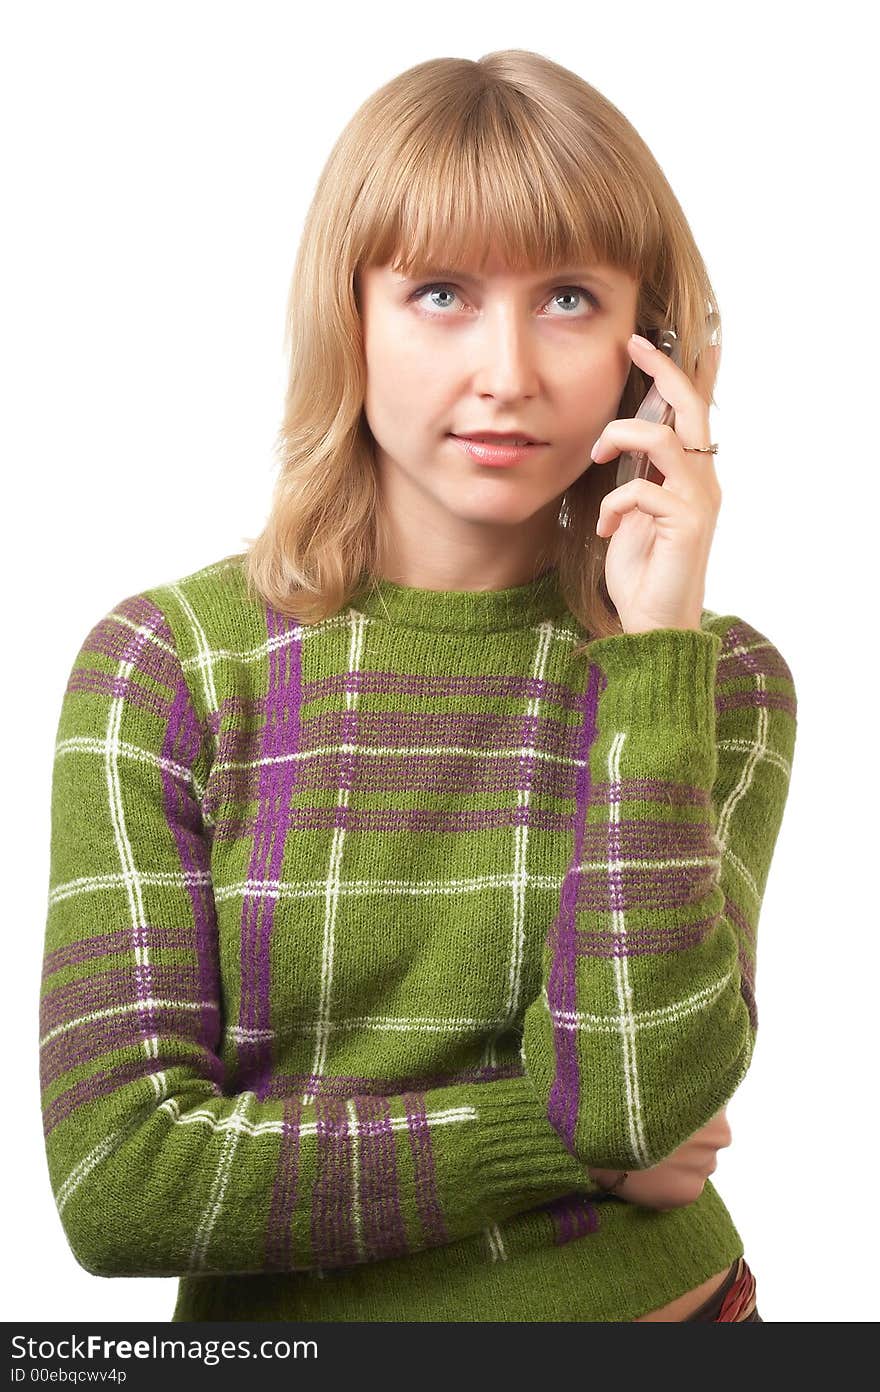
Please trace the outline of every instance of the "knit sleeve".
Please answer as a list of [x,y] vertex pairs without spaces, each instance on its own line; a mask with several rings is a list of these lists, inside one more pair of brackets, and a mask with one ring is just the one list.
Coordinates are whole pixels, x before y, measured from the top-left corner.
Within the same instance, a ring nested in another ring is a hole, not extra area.
[[78,653],[62,700],[52,781],[49,892],[40,1001],[40,1079],[46,1156],[57,1209],[72,1252],[84,1269],[98,1275],[244,1274],[354,1265],[445,1244],[523,1210],[596,1187],[556,1134],[524,1074],[406,1093],[259,1097],[253,1091],[229,1092],[223,1058],[223,976],[211,871],[211,846],[200,808],[208,762],[207,745],[166,616],[145,593],[124,600],[92,628]]
[[756,1036],[755,975],[756,938],[762,900],[788,794],[796,727],[796,694],[790,670],[774,644],[740,619],[709,614],[701,630],[659,630],[601,638],[588,645],[574,848],[556,915],[543,944],[541,993],[525,1011],[521,1056],[549,1120],[573,1155],[591,1166],[642,1170],[662,1161],[728,1103],[749,1068]]

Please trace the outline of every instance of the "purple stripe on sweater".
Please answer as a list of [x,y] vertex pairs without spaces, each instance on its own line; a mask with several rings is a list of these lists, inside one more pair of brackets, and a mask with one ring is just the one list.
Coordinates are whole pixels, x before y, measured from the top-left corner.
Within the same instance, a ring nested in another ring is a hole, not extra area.
[[[131,941],[130,929],[122,929],[69,942],[51,952],[44,953],[42,979],[45,984],[52,975],[66,968],[78,966],[116,954],[129,954]],[[153,951],[189,949],[192,941],[191,932],[186,929],[175,926],[170,927],[151,924],[147,926]]]
[[779,692],[758,690],[754,691],[725,693],[717,695],[715,703],[716,712],[720,713],[729,710],[746,707],[751,708],[764,708],[784,711],[794,718],[796,714],[796,701],[788,694]]
[[[111,614],[101,619],[93,628],[85,640],[82,650],[98,653],[115,666],[132,661],[132,653],[137,654],[138,674],[168,688],[173,686],[177,662],[165,617],[146,596],[134,596],[117,605]],[[164,639],[165,647],[151,641],[154,633]]]
[[[66,1072],[79,1067],[84,1067],[107,1053],[144,1046],[134,1010],[84,1023],[68,1028],[54,1039],[44,1044],[40,1052],[40,1087],[47,1088]],[[173,1005],[155,1009],[154,1018],[157,1029],[164,1037],[190,1041],[196,1032],[196,1021],[208,1014],[213,1017],[215,1032],[220,1031],[220,1013],[217,1005],[211,1005],[206,1012],[197,1012]],[[206,1054],[211,1054],[209,1045],[200,1046],[193,1043],[190,1047],[180,1046],[179,1063],[199,1073],[203,1070]]]
[[555,1245],[563,1245],[569,1242],[597,1232],[600,1226],[600,1220],[597,1206],[585,1195],[575,1193],[568,1195],[564,1195],[540,1206],[539,1211],[546,1212],[552,1220]]
[[[781,653],[750,625],[740,622],[730,626],[722,637],[723,649],[717,664],[716,687],[747,678],[750,684],[746,690],[731,692],[716,692],[716,710],[720,712],[742,706],[765,707],[784,711],[796,720],[797,701],[790,667]],[[756,689],[754,678],[760,675],[781,682],[787,690],[781,691]],[[732,651],[740,647],[752,650]]]
[[[704,821],[669,819],[665,814],[661,817],[627,818],[618,812],[615,822],[617,835],[615,844],[621,858],[627,861],[651,861],[668,857],[718,857],[718,846],[712,829]],[[587,827],[584,838],[583,851],[584,862],[604,861],[607,851],[607,825],[593,823]],[[607,805],[619,807],[624,801],[619,788],[611,789]]]
[[[302,650],[298,626],[267,605],[268,677],[261,755],[269,761],[297,751],[300,734]],[[271,989],[270,947],[275,918],[275,898],[271,895],[245,893],[241,916],[241,993],[239,1007],[239,1025],[244,1029],[268,1030],[271,1023],[270,1001]],[[287,812],[300,767],[294,759],[276,763],[267,762],[259,768],[257,793],[258,805],[248,870],[248,882],[280,881],[286,841]],[[241,1087],[248,1087],[250,1078],[263,1080],[270,1075],[272,1052],[270,1040],[239,1043],[238,1072]],[[294,636],[290,642],[274,643],[274,639],[292,631]]]
[[130,706],[157,716],[163,719],[167,716],[167,703],[155,692],[146,689],[129,677],[122,677],[97,670],[77,668],[70,676],[66,689],[66,693],[95,694],[111,699],[123,698]]
[[168,645],[171,635],[163,614],[145,596],[134,596],[118,604],[112,614],[101,619],[88,634],[79,656],[89,652],[98,654],[114,665],[134,663],[136,670],[126,677],[100,669],[88,668],[79,660],[70,675],[66,692],[93,693],[112,699],[122,698],[133,708],[150,712],[164,719],[168,710],[168,701],[150,685],[144,686],[139,679],[147,678],[149,682],[171,688],[174,684],[175,658],[172,647],[163,647],[151,640],[160,636]]
[[684,951],[698,946],[715,930],[718,921],[717,916],[711,915],[694,922],[688,923],[680,921],[665,927],[654,924],[644,927],[628,928],[625,941],[611,928],[578,928],[577,933],[577,951],[579,956],[601,959],[620,958],[632,958],[663,953]]
[[358,1206],[363,1247],[371,1260],[404,1255],[409,1251],[400,1200],[400,1185],[397,1170],[397,1144],[392,1130],[390,1105],[386,1095],[360,1096],[354,1100],[358,1129]]
[[[130,960],[121,965],[91,976],[80,977],[62,984],[45,994],[40,1003],[40,1030],[44,1034],[71,1019],[90,1012],[116,1008],[130,1004],[133,998],[132,986],[136,979],[136,965]],[[202,997],[194,969],[188,968],[182,970],[177,966],[152,964],[157,998],[194,1002]],[[130,1043],[141,1043],[135,1012],[130,1010],[125,1017],[134,1022]]]
[[[584,872],[578,885],[575,904],[577,912],[637,911],[641,909],[654,913],[667,908],[684,910],[693,905],[702,905],[706,899],[714,894],[720,909],[721,900],[717,893],[718,865],[707,853],[704,862],[685,867],[672,868],[662,864],[650,869],[642,869],[636,863],[617,869],[612,876],[606,866]],[[614,858],[614,845],[609,845],[609,866]]]
[[305,704],[349,693],[430,700],[451,697],[480,700],[497,699],[506,703],[539,699],[547,705],[557,705],[563,710],[579,711],[583,696],[563,683],[512,673],[490,673],[483,676],[399,673],[386,670],[361,670],[356,672],[340,671],[314,681],[304,686],[303,699]]
[[[574,847],[572,861],[563,883],[559,910],[553,928],[555,945],[547,982],[548,1006],[553,1019],[576,1010],[576,964],[577,956],[576,903],[591,792],[589,763],[591,750],[598,733],[597,716],[599,696],[607,684],[607,677],[597,665],[590,662],[586,693],[582,698],[583,717],[578,757],[583,761],[577,783]],[[556,1068],[547,1108],[548,1117],[570,1151],[575,1154],[574,1138],[578,1110],[579,1086],[576,1032],[554,1023],[553,1031],[556,1060]]]
[[[722,651],[718,659],[717,669],[720,679],[725,681],[737,676],[763,674],[782,678],[793,686],[793,678],[790,668],[782,654],[752,626],[742,621],[728,627],[722,638]],[[751,649],[750,651],[732,651],[740,648]]]
[[353,1223],[353,1139],[349,1132],[348,1108],[345,1101],[328,1098],[317,1098],[314,1104],[317,1122],[317,1172],[312,1194],[312,1253],[315,1264],[329,1268],[356,1264],[360,1260]]
[[[99,1071],[73,1085],[45,1106],[43,1117],[44,1133],[47,1137],[53,1128],[80,1107],[103,1099],[135,1080],[146,1080],[166,1069],[186,1067],[188,1072],[193,1072],[189,1061],[181,1058],[180,1052],[168,1053],[159,1052],[158,1056],[141,1058],[116,1065],[109,1071]],[[223,1068],[218,1058],[206,1050],[199,1071],[200,1080],[214,1085],[214,1095],[221,1095],[223,1079]],[[156,1094],[154,1086],[148,1081],[141,1090],[143,1097],[140,1108],[156,1110]],[[129,1099],[125,1107],[126,1116],[132,1116],[137,1109]],[[193,1101],[192,1089],[189,1097]]]
[[[325,831],[338,829],[355,832],[468,833],[527,825],[534,829],[565,832],[570,830],[571,814],[533,806],[530,808],[503,808],[484,810],[462,809],[458,811],[441,808],[411,808],[394,809],[338,807],[329,808],[311,807],[292,808],[278,820],[286,831]],[[254,834],[256,819],[232,816],[215,821],[214,842],[229,843],[247,838]]]
[[446,1244],[449,1238],[436,1183],[436,1171],[430,1129],[426,1111],[426,1099],[423,1090],[404,1093],[403,1100],[408,1122],[408,1133],[415,1175],[415,1200],[422,1226],[425,1246],[429,1247]]
[[288,1271],[296,1269],[293,1258],[292,1229],[293,1215],[298,1195],[299,1167],[299,1153],[303,1107],[298,1097],[286,1097],[283,1104],[283,1122],[279,1157],[272,1191],[265,1243],[265,1265],[268,1270]]
[[[529,716],[475,711],[396,711],[366,710],[359,713],[360,744],[372,747],[403,748],[441,746],[458,746],[470,749],[494,750],[499,748],[533,744],[543,752],[565,758],[575,757],[577,727],[554,716],[542,714]],[[321,711],[304,721],[301,748],[305,751],[339,746],[344,715],[342,711]],[[257,752],[242,739],[237,757],[254,758]]]

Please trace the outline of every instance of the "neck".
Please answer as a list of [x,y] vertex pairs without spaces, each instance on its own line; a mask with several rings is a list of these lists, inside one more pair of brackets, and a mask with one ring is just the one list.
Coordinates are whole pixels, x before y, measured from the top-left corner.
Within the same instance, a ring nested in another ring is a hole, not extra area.
[[558,515],[554,510],[551,525],[536,530],[516,529],[499,544],[482,529],[452,543],[429,545],[417,528],[406,528],[400,534],[386,523],[380,532],[382,542],[374,574],[398,585],[433,591],[495,591],[529,584],[558,561]]

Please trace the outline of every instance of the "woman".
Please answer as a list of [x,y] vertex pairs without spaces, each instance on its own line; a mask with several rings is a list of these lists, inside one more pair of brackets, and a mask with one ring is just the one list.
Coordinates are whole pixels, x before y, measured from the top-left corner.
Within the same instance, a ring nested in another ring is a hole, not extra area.
[[[306,222],[289,301],[290,373],[274,507],[249,551],[120,601],[87,635],[63,699],[53,789],[51,889],[41,1006],[43,1103],[49,1168],[65,1233],[80,1264],[101,1275],[179,1275],[175,1320],[759,1320],[739,1232],[708,1178],[731,1135],[723,1109],[749,1069],[755,1037],[755,933],[790,776],[797,708],[790,670],[776,647],[742,620],[703,609],[706,567],[721,497],[712,459],[708,413],[717,362],[704,337],[715,297],[679,205],[638,133],[593,87],[540,55],[517,51],[419,64],[363,104],[332,151]],[[644,449],[661,479],[614,487],[613,458]],[[652,380],[675,411],[674,428],[631,418]],[[649,342],[668,325],[679,335],[680,367]],[[533,437],[513,455],[466,436]]]

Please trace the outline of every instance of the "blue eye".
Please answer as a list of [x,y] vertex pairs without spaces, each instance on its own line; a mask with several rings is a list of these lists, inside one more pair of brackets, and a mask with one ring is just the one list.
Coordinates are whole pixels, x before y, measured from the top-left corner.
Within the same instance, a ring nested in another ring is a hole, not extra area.
[[[600,308],[599,302],[595,295],[582,285],[560,286],[554,293],[551,299],[564,295],[579,295],[588,301],[592,308]],[[419,302],[426,294],[438,291],[450,291],[458,293],[455,287],[447,283],[431,283],[418,288],[409,298],[413,301]],[[576,317],[573,312],[549,317]],[[429,317],[438,317],[429,311],[420,308],[420,312],[424,313]],[[434,307],[442,309],[440,305]]]

